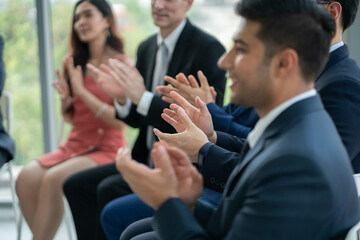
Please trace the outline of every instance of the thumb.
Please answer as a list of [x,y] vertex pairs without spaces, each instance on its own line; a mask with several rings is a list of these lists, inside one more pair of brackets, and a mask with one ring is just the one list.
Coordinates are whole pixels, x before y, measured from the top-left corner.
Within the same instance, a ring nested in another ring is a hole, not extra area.
[[169,172],[174,174],[174,171],[172,167],[170,157],[166,149],[163,145],[158,145],[156,146],[155,147],[155,151],[153,155],[153,159],[155,168],[159,169],[165,172]]

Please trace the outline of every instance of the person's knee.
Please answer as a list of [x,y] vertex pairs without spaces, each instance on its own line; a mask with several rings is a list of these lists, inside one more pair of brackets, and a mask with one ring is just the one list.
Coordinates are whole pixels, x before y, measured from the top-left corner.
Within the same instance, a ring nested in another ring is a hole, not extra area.
[[71,176],[66,179],[63,185],[63,191],[66,197],[69,198],[75,194],[79,192],[79,186],[77,178],[77,174]]

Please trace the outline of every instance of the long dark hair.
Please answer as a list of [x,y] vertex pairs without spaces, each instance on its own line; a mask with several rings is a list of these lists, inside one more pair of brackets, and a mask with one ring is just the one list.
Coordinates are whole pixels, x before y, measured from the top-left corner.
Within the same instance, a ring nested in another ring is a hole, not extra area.
[[74,28],[75,18],[75,13],[77,6],[84,2],[88,2],[95,6],[102,14],[102,15],[108,19],[109,25],[109,33],[107,38],[106,45],[107,45],[123,54],[123,40],[117,32],[116,26],[113,14],[109,5],[105,0],[79,0],[75,5],[73,13],[72,27],[70,39],[70,47],[71,49],[70,54],[74,59],[74,65],[76,66],[80,65],[85,74],[86,64],[89,58],[89,49],[87,43],[81,42]]

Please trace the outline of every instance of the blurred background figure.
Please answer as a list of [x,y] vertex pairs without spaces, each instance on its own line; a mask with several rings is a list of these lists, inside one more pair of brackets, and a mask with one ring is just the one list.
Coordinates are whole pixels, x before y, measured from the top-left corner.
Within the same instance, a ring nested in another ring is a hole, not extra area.
[[63,196],[62,187],[64,180],[72,174],[82,170],[113,162],[118,148],[126,145],[124,138],[124,123],[115,119],[115,111],[112,97],[107,95],[99,88],[95,79],[86,69],[86,64],[90,63],[96,66],[106,62],[110,58],[125,59],[123,52],[123,41],[117,33],[111,8],[105,0],[81,0],[76,3],[74,10],[70,40],[71,48],[70,52],[63,60],[62,72],[57,70],[58,81],[53,84],[61,96],[63,118],[72,125],[72,129],[66,142],[53,152],[44,155],[26,166],[19,175],[16,185],[17,192],[23,214],[33,234],[33,239],[53,239],[63,215]]

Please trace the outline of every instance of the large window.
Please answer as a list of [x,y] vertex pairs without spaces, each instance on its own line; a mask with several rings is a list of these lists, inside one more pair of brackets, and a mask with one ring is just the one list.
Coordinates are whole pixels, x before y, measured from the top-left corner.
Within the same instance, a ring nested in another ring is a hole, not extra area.
[[[14,163],[18,165],[24,164],[43,154],[44,150],[42,111],[37,30],[36,20],[37,12],[34,0],[0,0],[0,33],[3,34],[6,42],[4,56],[7,74],[5,90],[9,91],[13,97],[13,127],[12,136],[16,142],[16,155]],[[151,20],[149,0],[110,0],[117,18],[118,27],[125,41],[125,53],[135,59],[138,44],[156,30]],[[189,14],[189,18],[196,24],[216,36],[225,45],[229,46],[233,27],[227,23],[237,20],[233,12],[233,6],[234,0],[196,0],[192,9]],[[71,17],[75,0],[50,0],[52,35],[54,69],[61,67],[61,61],[68,51]],[[131,145],[137,133],[135,129],[128,129],[127,138]],[[55,93],[58,124],[60,126],[60,107],[58,95]],[[52,81],[56,78],[54,72]],[[67,127],[66,132],[71,128]]]

